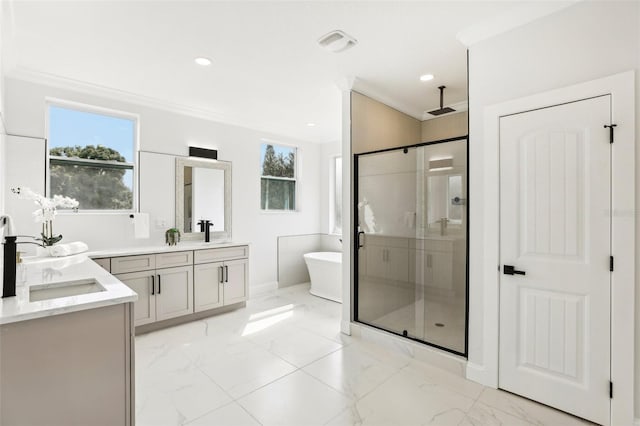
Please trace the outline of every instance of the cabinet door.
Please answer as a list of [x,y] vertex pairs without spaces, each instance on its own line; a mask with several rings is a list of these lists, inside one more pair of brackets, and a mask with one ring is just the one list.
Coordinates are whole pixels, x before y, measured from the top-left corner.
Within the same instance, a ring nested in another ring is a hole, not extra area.
[[453,292],[453,257],[452,252],[433,252],[433,285],[443,290]]
[[409,276],[408,277],[409,261],[408,263],[409,251],[407,248],[387,247],[386,250],[387,278],[392,281],[399,282],[408,282]]
[[114,275],[115,277],[132,289],[138,294],[138,299],[134,304],[134,325],[137,326],[154,322],[156,319],[156,297],[151,293],[155,293],[153,288],[154,274],[155,271],[147,271],[143,272],[138,272]]
[[186,266],[184,267],[169,268],[156,270],[156,317],[158,321],[176,317],[193,313],[193,266]]
[[248,259],[239,259],[241,260],[236,260],[224,262],[225,274],[223,288],[224,305],[232,304],[248,300]]
[[387,257],[387,252],[385,247],[374,245],[370,245],[366,247],[366,259],[367,267],[366,272],[368,277],[384,279],[387,278],[387,265],[386,261]]
[[216,262],[214,263],[200,264],[194,266],[194,311],[198,312],[219,307],[223,305],[223,291],[222,287],[223,269],[223,262]]

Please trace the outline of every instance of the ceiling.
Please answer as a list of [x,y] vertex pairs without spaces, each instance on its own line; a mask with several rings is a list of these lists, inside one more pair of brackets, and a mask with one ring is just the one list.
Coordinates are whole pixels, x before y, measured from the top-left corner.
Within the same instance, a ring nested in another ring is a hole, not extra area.
[[[90,85],[210,119],[307,141],[326,142],[341,140],[341,102],[339,84],[353,80],[355,89],[420,119],[425,111],[436,109],[439,103],[438,85],[446,85],[445,106],[466,101],[466,48],[459,39],[469,44],[567,6],[573,1],[413,1],[409,2],[257,1],[89,1],[69,2],[50,0],[41,2],[12,0],[3,4],[3,63],[5,75],[21,78],[27,75]],[[316,45],[319,37],[338,28],[358,39],[357,46],[341,53],[330,53]],[[195,65],[194,57],[209,57],[213,63],[207,67]],[[419,75],[431,73],[436,77],[430,82],[419,82]]]

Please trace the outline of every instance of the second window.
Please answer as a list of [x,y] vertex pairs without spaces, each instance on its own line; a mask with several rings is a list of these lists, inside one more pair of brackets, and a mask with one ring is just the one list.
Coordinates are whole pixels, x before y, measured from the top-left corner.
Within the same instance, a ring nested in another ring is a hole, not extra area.
[[296,210],[296,165],[297,149],[294,147],[278,145],[270,143],[263,143],[261,146],[261,210],[279,210],[292,211]]

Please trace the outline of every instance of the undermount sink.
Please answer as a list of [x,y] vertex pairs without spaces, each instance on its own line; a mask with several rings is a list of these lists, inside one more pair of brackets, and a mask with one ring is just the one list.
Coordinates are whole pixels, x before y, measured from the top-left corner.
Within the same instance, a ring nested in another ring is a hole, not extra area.
[[84,280],[79,280],[56,283],[50,284],[36,285],[29,287],[29,298],[30,302],[33,302],[86,294],[101,292],[107,290],[94,279],[86,279]]

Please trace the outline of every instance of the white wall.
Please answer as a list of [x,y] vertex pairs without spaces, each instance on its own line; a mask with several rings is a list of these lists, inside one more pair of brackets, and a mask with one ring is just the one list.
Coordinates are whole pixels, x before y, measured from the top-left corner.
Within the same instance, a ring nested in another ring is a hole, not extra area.
[[320,210],[321,216],[320,231],[323,233],[333,233],[333,224],[331,217],[334,204],[333,202],[334,192],[333,186],[334,184],[334,158],[342,155],[342,145],[340,141],[328,143],[321,145],[320,168]]
[[[148,240],[133,240],[128,215],[101,214],[95,215],[86,214],[62,216],[56,219],[54,231],[64,234],[65,241],[86,240],[92,250],[113,247],[164,244],[163,230],[174,224],[174,161],[172,155],[187,155],[189,145],[218,149],[219,159],[232,162],[233,241],[251,243],[250,281],[252,286],[276,283],[276,236],[320,232],[321,212],[318,194],[320,170],[320,145],[293,140],[244,128],[218,123],[145,106],[120,101],[110,96],[104,96],[10,78],[5,81],[6,97],[6,126],[11,133],[45,138],[45,97],[51,97],[138,114],[140,126],[140,149],[146,157],[154,159],[155,169],[152,175],[163,176],[163,180],[141,179],[141,206],[143,211],[150,213],[151,235]],[[299,176],[298,213],[263,213],[260,209],[259,152],[262,138],[298,147]],[[38,230],[29,217],[21,216],[15,218],[20,231],[35,234]],[[4,198],[8,209],[27,201],[17,200],[9,194]],[[29,163],[32,158],[8,158],[9,162]],[[155,228],[157,219],[166,221],[166,227]],[[45,153],[33,153],[38,156]]]
[[[560,12],[470,47],[469,59],[470,141],[470,284],[469,362],[481,370],[485,361],[483,357],[483,318],[487,315],[497,315],[497,306],[489,301],[485,302],[482,279],[484,268],[496,268],[494,262],[487,262],[483,255],[484,240],[482,187],[484,170],[497,165],[483,163],[484,108],[490,105],[607,76],[640,67],[640,2],[594,2],[578,3]],[[636,312],[636,417],[640,417],[640,330],[638,325],[640,317]],[[640,100],[638,77],[636,73],[636,105]],[[640,299],[640,289],[636,281],[636,304]],[[640,175],[636,175],[636,191],[640,190]],[[636,242],[640,230],[639,221],[636,225]],[[640,124],[640,116],[635,120]]]
[[[5,156],[5,136],[6,130],[4,125],[5,97],[3,71],[3,56],[4,50],[3,48],[6,30],[3,25],[0,29],[0,214],[4,212],[5,208],[4,201],[5,195],[4,191],[5,191],[4,185],[2,184],[5,180],[5,171],[6,167]],[[0,5],[0,25],[3,21],[4,13],[4,5]]]

